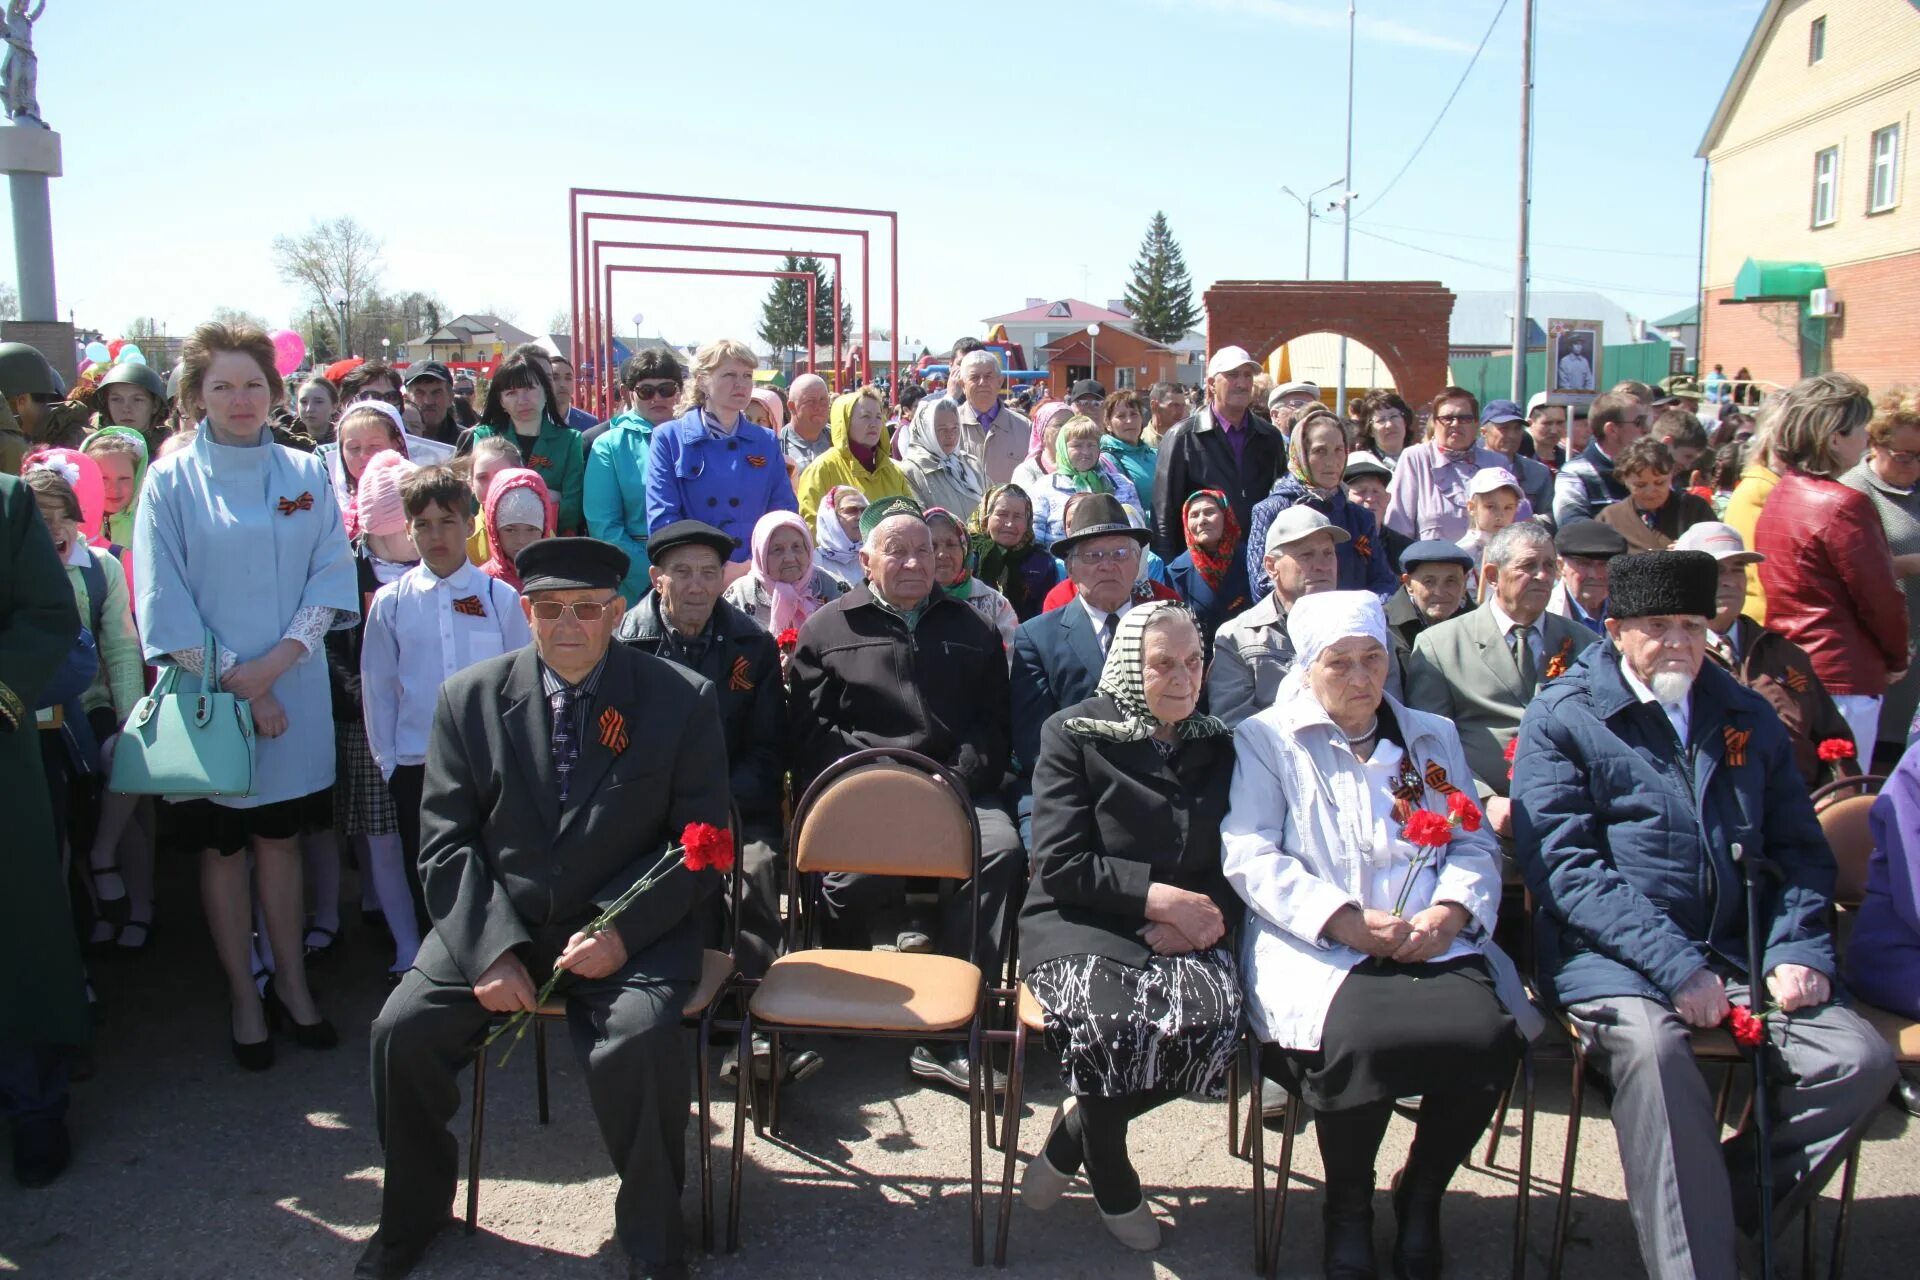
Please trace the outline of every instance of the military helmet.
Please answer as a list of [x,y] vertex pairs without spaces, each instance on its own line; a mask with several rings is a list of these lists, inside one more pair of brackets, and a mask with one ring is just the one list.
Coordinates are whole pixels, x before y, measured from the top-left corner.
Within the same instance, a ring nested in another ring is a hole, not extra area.
[[156,409],[163,407],[167,399],[167,384],[158,373],[145,365],[128,361],[116,364],[102,377],[98,385],[102,390],[111,385],[135,385],[145,390],[154,398]]
[[25,394],[58,398],[65,394],[65,384],[49,361],[38,349],[22,342],[0,342],[0,393],[10,399]]

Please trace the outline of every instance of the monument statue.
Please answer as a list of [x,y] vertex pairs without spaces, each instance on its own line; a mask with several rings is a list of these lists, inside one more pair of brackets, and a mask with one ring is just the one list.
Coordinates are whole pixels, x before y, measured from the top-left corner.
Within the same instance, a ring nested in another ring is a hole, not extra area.
[[28,12],[28,0],[9,0],[6,16],[6,50],[4,66],[0,68],[0,85],[4,86],[5,105],[8,116],[14,121],[48,127],[40,117],[37,99],[37,58],[32,47],[32,27],[44,11],[46,0],[39,0]]

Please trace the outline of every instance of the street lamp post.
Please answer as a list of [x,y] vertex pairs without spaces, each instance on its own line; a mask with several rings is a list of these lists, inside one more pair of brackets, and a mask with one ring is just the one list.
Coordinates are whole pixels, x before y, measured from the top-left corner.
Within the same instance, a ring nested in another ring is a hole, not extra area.
[[[1349,31],[1345,173],[1342,180],[1343,236],[1342,259],[1342,282],[1350,281],[1350,261],[1352,206],[1356,194],[1351,188],[1353,141],[1354,63],[1356,13],[1354,0],[1349,0]],[[1347,379],[1348,339],[1342,334],[1339,346],[1339,371],[1335,413],[1345,418],[1348,395]]]
[[340,358],[345,359],[351,355],[348,331],[348,296],[345,290],[337,287],[331,293],[329,299],[338,312],[338,325],[341,343]]
[[1302,279],[1311,279],[1311,229],[1315,219],[1312,206],[1313,199],[1326,191],[1343,184],[1344,179],[1336,179],[1304,197],[1292,191],[1290,187],[1284,186],[1280,189],[1282,193],[1293,199],[1302,206],[1306,221],[1305,247]]
[[1097,339],[1101,330],[1101,326],[1097,321],[1088,325],[1086,332],[1089,337],[1089,379],[1098,382],[1097,369]]
[[383,336],[381,339],[382,355],[382,363],[387,364],[391,363],[389,354],[391,343],[389,338]]

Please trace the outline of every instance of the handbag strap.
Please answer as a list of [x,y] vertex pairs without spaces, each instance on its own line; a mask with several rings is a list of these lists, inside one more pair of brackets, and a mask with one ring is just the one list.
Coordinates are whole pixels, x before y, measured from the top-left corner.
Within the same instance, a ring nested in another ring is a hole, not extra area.
[[220,680],[218,664],[219,660],[219,645],[214,633],[210,627],[204,629],[203,648],[203,663],[201,677],[201,689],[203,696],[219,692]]

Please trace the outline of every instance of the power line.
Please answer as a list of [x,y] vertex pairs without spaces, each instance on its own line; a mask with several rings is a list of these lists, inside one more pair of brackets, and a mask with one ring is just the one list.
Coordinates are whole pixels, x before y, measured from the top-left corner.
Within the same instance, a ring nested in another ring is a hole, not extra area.
[[[1644,287],[1612,281],[1596,281],[1535,272],[1534,278],[1593,290],[1619,290],[1657,296],[1690,297],[1695,295],[1672,290]],[[1506,272],[1508,267],[1468,258],[1385,236],[1360,227],[1354,227],[1355,233],[1386,243],[1427,255],[1496,272]]]
[[[1693,262],[1696,255],[1654,251],[1619,249],[1599,246],[1541,242],[1534,239],[1531,244],[1537,247],[1623,256],[1662,258]],[[1433,228],[1373,222],[1372,226],[1383,229],[1509,244],[1512,237],[1469,233]]]
[[1507,6],[1508,0],[1501,0],[1500,5],[1458,82],[1437,115],[1435,120],[1407,160],[1377,197],[1372,200],[1369,208],[1376,208],[1389,194],[1417,159],[1438,128],[1471,73]]

